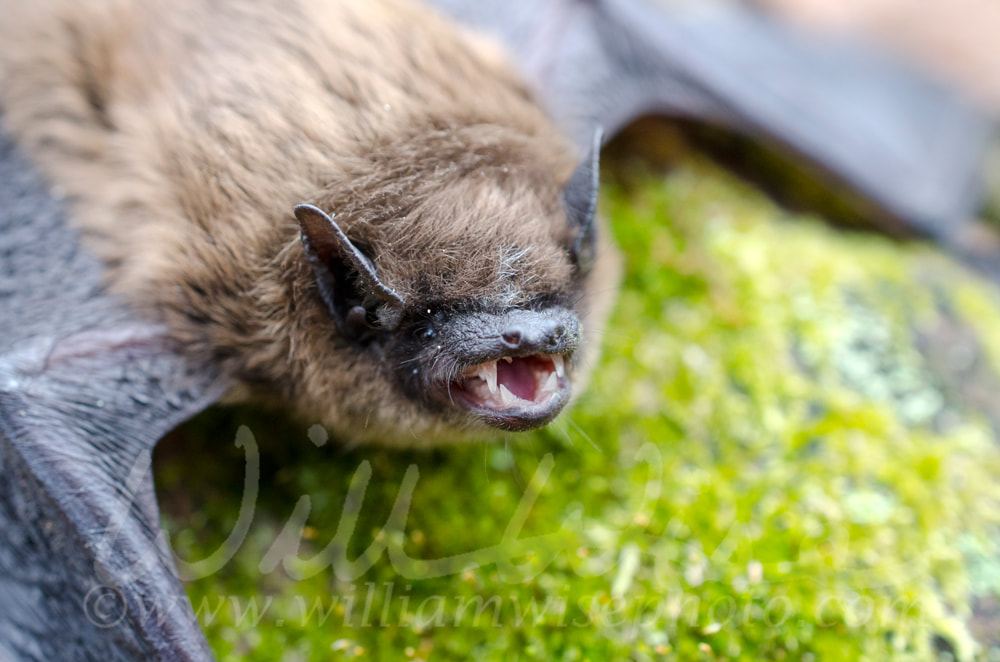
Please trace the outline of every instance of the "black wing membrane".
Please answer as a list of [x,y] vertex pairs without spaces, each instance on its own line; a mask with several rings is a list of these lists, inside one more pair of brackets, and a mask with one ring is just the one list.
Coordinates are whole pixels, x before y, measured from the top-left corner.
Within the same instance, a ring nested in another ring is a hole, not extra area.
[[984,151],[994,126],[954,93],[864,44],[795,30],[736,3],[658,3],[648,0],[551,0],[545,4],[529,0],[429,0],[459,21],[493,35],[506,45],[551,112],[585,152],[595,125],[602,125],[608,138],[642,115],[664,115],[692,119],[722,127],[774,144],[812,165],[818,172],[847,187],[917,234],[947,242],[973,214],[980,199],[980,175]]
[[96,259],[80,249],[77,236],[66,225],[62,206],[0,128],[0,494],[0,660],[199,660],[211,657],[162,535],[150,468],[151,449],[165,432],[215,400],[223,385],[211,368],[195,367],[167,347],[162,329],[136,318],[124,305],[101,292],[101,268]]

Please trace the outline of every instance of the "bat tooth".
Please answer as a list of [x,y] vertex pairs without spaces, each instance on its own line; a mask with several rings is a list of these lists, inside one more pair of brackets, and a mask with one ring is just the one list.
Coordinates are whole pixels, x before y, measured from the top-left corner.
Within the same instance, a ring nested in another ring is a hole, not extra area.
[[558,378],[556,373],[549,373],[548,377],[541,390],[542,394],[555,394],[558,389]]
[[512,407],[517,399],[507,388],[506,386],[501,384],[499,388],[500,397],[504,407]]
[[490,393],[493,394],[497,392],[497,365],[496,361],[489,361],[491,362],[479,365],[477,374],[488,386]]
[[513,358],[509,356],[505,356],[501,358],[507,363],[510,364],[513,362]]
[[565,367],[564,358],[560,355],[552,355],[551,357],[555,370],[554,374],[561,378],[565,377]]

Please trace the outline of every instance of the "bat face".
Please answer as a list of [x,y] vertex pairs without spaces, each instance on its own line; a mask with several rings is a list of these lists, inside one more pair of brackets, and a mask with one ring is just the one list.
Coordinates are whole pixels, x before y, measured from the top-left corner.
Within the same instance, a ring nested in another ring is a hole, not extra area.
[[514,309],[498,313],[480,312],[443,314],[438,321],[429,321],[418,334],[430,337],[430,343],[416,352],[423,367],[409,380],[403,369],[403,383],[411,393],[427,392],[444,410],[450,407],[465,411],[487,424],[509,430],[523,430],[544,424],[551,420],[569,400],[572,379],[569,368],[581,341],[581,329],[578,316],[571,310],[562,307],[545,305],[538,310]]
[[[598,322],[592,314],[598,273],[606,273],[611,251],[597,251],[593,203],[596,196],[596,158],[587,157],[567,179],[565,153],[534,154],[532,143],[490,128],[471,131],[459,157],[438,144],[431,148],[435,158],[421,161],[437,176],[386,179],[383,192],[366,188],[363,201],[340,194],[322,202],[334,215],[308,204],[296,208],[304,248],[331,326],[361,361],[341,361],[386,382],[395,395],[382,398],[380,412],[391,412],[404,431],[435,429],[435,436],[450,438],[492,428],[515,431],[541,426],[552,420],[570,400],[578,377],[584,372],[582,357]],[[437,160],[444,158],[453,171],[443,178]],[[383,217],[371,209],[392,210]],[[406,435],[382,431],[392,438]],[[441,139],[455,141],[454,133]]]

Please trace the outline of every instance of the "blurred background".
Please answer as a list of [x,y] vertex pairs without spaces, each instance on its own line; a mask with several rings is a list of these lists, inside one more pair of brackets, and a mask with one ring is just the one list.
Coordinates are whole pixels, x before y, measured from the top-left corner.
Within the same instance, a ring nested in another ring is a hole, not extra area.
[[1000,4],[990,0],[948,0],[944,2],[923,2],[919,0],[756,0],[756,4],[784,17],[815,29],[858,35],[884,45],[912,58],[928,69],[960,85],[983,104],[995,111],[1000,111],[1000,50],[996,43],[1000,22]]
[[[883,46],[912,61],[925,70],[961,89],[987,112],[1000,116],[1000,46],[996,43],[1000,30],[1000,4],[992,0],[948,0],[944,2],[924,2],[914,0],[754,0],[753,4],[810,29],[861,37]],[[992,218],[1000,218],[1000,148],[994,145],[987,164],[987,194]]]

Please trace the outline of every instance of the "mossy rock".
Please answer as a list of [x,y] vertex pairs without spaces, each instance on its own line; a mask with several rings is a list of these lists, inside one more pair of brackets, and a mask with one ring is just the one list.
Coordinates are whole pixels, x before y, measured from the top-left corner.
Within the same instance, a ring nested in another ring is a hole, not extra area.
[[[627,259],[627,277],[593,382],[574,408],[548,429],[508,440],[418,453],[366,449],[343,450],[322,432],[247,410],[218,410],[190,423],[165,444],[156,464],[165,522],[176,550],[189,577],[188,593],[220,660],[432,659],[437,660],[909,660],[989,658],[991,638],[1000,639],[991,611],[1000,592],[1000,559],[995,532],[1000,519],[1000,299],[995,288],[929,247],[832,229],[815,219],[785,213],[753,190],[708,166],[690,163],[663,177],[646,176],[639,187],[606,191],[604,207]],[[247,467],[261,469],[245,540],[237,522]],[[235,531],[231,551],[222,542]]]

